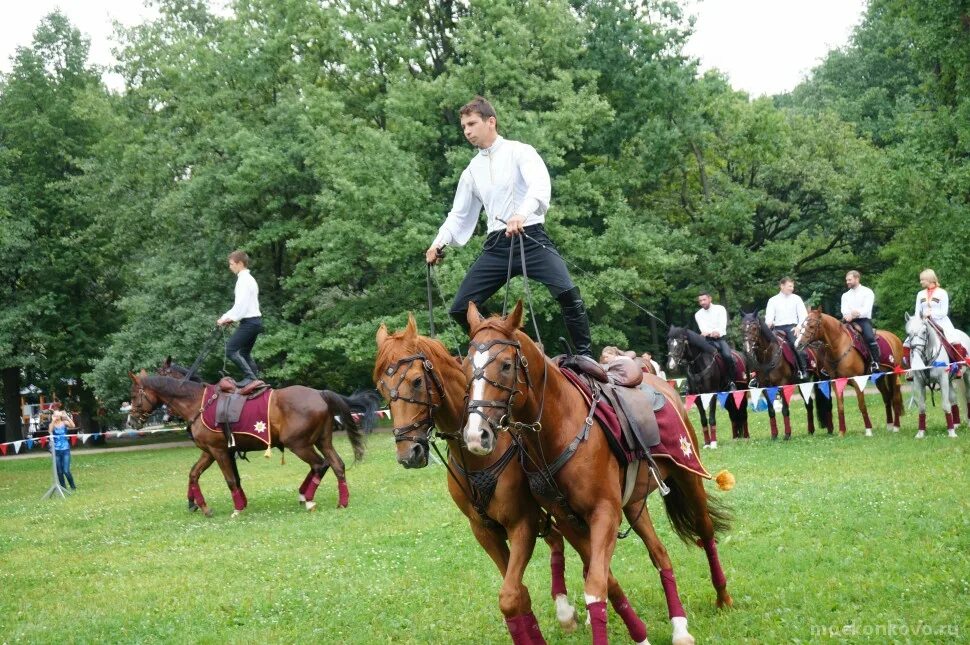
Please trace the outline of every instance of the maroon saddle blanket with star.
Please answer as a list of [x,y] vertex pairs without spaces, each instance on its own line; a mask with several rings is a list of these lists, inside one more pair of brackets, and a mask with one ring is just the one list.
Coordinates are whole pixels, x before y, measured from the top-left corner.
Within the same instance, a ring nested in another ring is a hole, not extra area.
[[[273,389],[268,389],[255,397],[245,401],[238,421],[231,424],[231,431],[235,434],[241,434],[250,435],[257,438],[267,445],[271,443],[271,431],[269,415],[269,408],[273,393]],[[207,429],[217,432],[223,432],[216,421],[215,386],[207,385],[205,391],[203,401],[213,401],[203,408],[201,417],[203,423]]]
[[[654,411],[660,434],[660,443],[650,448],[650,454],[655,458],[665,458],[673,461],[675,465],[707,479],[712,478],[699,459],[695,444],[683,421],[673,404],[668,399],[663,407]],[[609,437],[611,446],[620,446],[624,455],[617,455],[621,462],[629,463],[645,457],[640,446],[630,446],[620,426],[616,411],[602,399],[597,405],[594,415]],[[588,411],[592,400],[592,391],[582,376],[566,368],[559,368],[566,378],[583,396]]]

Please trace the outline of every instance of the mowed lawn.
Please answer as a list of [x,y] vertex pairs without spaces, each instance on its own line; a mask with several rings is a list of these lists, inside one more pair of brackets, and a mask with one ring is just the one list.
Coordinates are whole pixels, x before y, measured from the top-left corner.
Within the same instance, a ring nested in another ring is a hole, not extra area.
[[[198,453],[193,447],[126,453],[75,452],[73,470],[80,491],[66,500],[40,500],[51,479],[47,459],[0,460],[0,642],[194,642],[509,643],[497,602],[500,577],[446,494],[442,466],[409,472],[395,464],[393,439],[385,432],[370,436],[366,459],[349,470],[350,508],[336,511],[336,481],[330,473],[318,492],[319,511],[307,514],[296,502],[296,490],[307,469],[291,453],[281,467],[278,451],[269,461],[257,452],[239,466],[251,505],[242,517],[231,520],[232,500],[215,465],[202,478],[203,490],[216,513],[211,519],[185,511],[186,476]],[[720,539],[720,553],[736,607],[717,612],[703,551],[675,539],[657,495],[651,501],[651,514],[671,554],[691,630],[699,642],[742,643],[819,642],[956,642],[970,639],[970,430],[948,440],[934,408],[927,440],[914,441],[916,414],[908,409],[901,433],[890,436],[879,423],[872,438],[864,438],[851,395],[848,437],[806,436],[803,412],[796,406],[793,441],[768,441],[767,414],[752,414],[752,440],[732,441],[725,418],[719,422],[719,450],[702,453],[711,473],[727,467],[738,478],[735,490],[718,494],[734,508],[734,529]],[[618,543],[613,569],[656,643],[670,642],[671,632],[658,576],[635,535]],[[562,634],[549,596],[548,548],[540,542],[526,578],[542,628],[549,642],[588,643],[589,631]],[[567,551],[567,580],[571,597],[585,619],[579,558]],[[610,635],[615,642],[629,642],[620,620],[611,612]],[[350,448],[340,435],[337,449],[349,460]]]

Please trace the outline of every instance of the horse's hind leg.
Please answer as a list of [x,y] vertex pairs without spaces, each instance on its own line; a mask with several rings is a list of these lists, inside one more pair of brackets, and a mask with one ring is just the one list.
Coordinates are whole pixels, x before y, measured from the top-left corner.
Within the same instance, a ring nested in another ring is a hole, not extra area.
[[715,449],[717,448],[716,421],[716,413],[717,401],[716,397],[711,399],[709,412],[710,424],[710,448]]
[[328,467],[323,458],[309,445],[292,445],[286,446],[298,457],[310,465],[310,471],[300,488],[300,496],[305,504],[307,511],[313,511],[317,505],[314,499],[315,493]]
[[707,413],[702,402],[698,402],[697,406],[704,437],[704,448],[710,447],[711,439]]
[[782,413],[784,424],[784,440],[790,440],[792,433],[791,423],[790,416],[790,406],[787,402],[783,402]]
[[312,467],[310,469],[299,489],[298,501],[302,504],[306,502],[307,500],[306,494],[315,475],[317,476],[317,481],[314,490],[315,490],[329,468],[329,464],[324,460],[322,472],[316,473]]
[[[770,436],[772,440],[777,440],[778,434],[778,430],[776,418],[776,413],[773,404],[768,404],[768,410],[770,429]],[[783,406],[783,414],[785,409]]]
[[206,517],[211,517],[212,513],[211,508],[207,505],[199,485],[199,479],[202,473],[213,463],[214,459],[210,453],[203,451],[200,457],[194,466],[190,469],[188,488],[188,509],[190,512],[201,509],[203,513]]
[[215,451],[214,457],[219,466],[222,471],[228,487],[230,490],[234,505],[234,510],[232,517],[238,516],[247,506],[248,502],[242,489],[234,455],[223,447]]
[[565,632],[570,633],[576,629],[576,610],[569,601],[565,578],[565,559],[563,535],[554,527],[550,526],[544,539],[550,550],[551,586],[551,593],[556,609],[557,619]]
[[[856,392],[856,398],[859,409],[863,419],[864,427],[864,434],[867,438],[872,436],[872,426],[865,400],[865,393],[863,388],[859,387],[857,383],[853,380],[851,383]],[[883,393],[884,402],[891,400],[891,393],[888,399],[886,393]]]
[[[633,529],[647,548],[651,561],[659,572],[662,586],[667,604],[669,617],[673,630],[673,644],[678,645],[694,644],[694,639],[688,630],[688,621],[680,598],[672,565],[668,552],[656,533],[650,516],[646,498],[629,503],[623,510]],[[646,640],[646,630],[644,629],[643,640]]]
[[322,454],[324,458],[324,468],[322,473],[325,473],[328,468],[332,467],[337,478],[338,494],[338,508],[346,508],[349,503],[349,491],[346,480],[345,471],[345,464],[334,448],[332,443],[333,423],[332,419],[326,419],[324,429],[316,443],[317,448]]
[[925,372],[914,372],[913,385],[913,390],[916,400],[918,411],[918,431],[914,438],[921,439],[925,437],[926,423],[926,408],[925,395],[926,379]]

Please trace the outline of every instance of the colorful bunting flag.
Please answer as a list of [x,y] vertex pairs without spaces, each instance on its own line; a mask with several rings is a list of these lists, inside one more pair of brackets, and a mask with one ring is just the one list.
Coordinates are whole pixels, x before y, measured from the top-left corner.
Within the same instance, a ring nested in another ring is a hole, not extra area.
[[777,386],[774,386],[765,388],[765,397],[769,405],[773,403],[779,389]]
[[853,377],[851,377],[860,391],[864,389],[868,383],[869,379],[869,375],[865,374]]
[[700,395],[701,403],[706,411],[708,409],[711,401],[715,395],[714,393],[702,393]]
[[747,392],[746,390],[735,390],[732,394],[736,409],[740,409],[745,396],[746,396]]
[[834,380],[836,388],[837,393],[840,397],[842,395],[848,381],[848,377],[841,377]]
[[796,386],[793,384],[789,384],[782,386],[782,393],[784,400],[786,404],[790,404],[791,399],[794,393]]
[[728,392],[717,392],[717,399],[719,404],[722,408],[726,407],[727,398],[728,396]]
[[830,383],[827,381],[820,381],[816,383],[816,384],[819,391],[827,398],[831,398]]
[[813,391],[815,383],[810,381],[808,382],[798,384],[798,388],[800,392],[802,398],[806,403],[810,401]]
[[686,396],[685,403],[685,408],[688,412],[694,404],[695,400],[696,400],[697,396],[696,394],[691,394]]

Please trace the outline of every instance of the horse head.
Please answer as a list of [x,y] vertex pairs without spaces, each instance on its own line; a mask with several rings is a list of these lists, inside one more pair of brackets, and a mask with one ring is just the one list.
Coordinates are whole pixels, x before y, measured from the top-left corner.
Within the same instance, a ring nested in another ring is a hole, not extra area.
[[158,395],[145,381],[150,377],[144,369],[137,374],[129,371],[129,376],[132,382],[129,398],[130,408],[126,424],[129,427],[136,429],[143,427],[148,417],[163,402]]
[[800,326],[795,329],[796,343],[796,349],[801,352],[812,343],[825,341],[825,333],[822,308],[811,308],[807,313],[806,319]]
[[742,321],[741,325],[742,331],[744,352],[751,357],[755,356],[756,349],[762,344],[763,335],[762,332],[762,322],[758,311],[746,312],[742,312]]
[[[393,428],[398,463],[407,468],[422,468],[428,465],[429,451],[429,442],[435,431],[434,413],[445,402],[445,391],[433,363],[436,354],[444,354],[450,359],[444,347],[436,341],[418,336],[414,316],[410,312],[405,330],[390,334],[384,323],[379,327],[376,337],[378,351],[373,376],[374,384],[388,402],[392,418],[403,423]],[[439,351],[432,344],[440,346]]]
[[667,342],[668,344],[668,369],[673,370],[686,361],[689,345],[689,340],[686,328],[671,326],[668,332]]
[[[494,451],[498,432],[509,429],[514,409],[524,406],[531,397],[531,381],[528,370],[529,364],[524,351],[526,343],[532,346],[528,349],[538,350],[527,336],[519,331],[524,320],[521,299],[508,317],[493,316],[487,319],[483,318],[474,303],[470,303],[467,317],[470,327],[471,342],[465,366],[467,383],[466,394],[466,420],[462,434],[467,449],[474,454],[487,455]],[[521,395],[521,399],[516,402],[516,395]],[[545,360],[540,354],[537,360]]]
[[906,344],[911,350],[914,361],[914,368],[916,365],[915,359],[919,358],[924,366],[929,366],[933,363],[941,347],[937,344],[938,338],[927,319],[905,313]]

